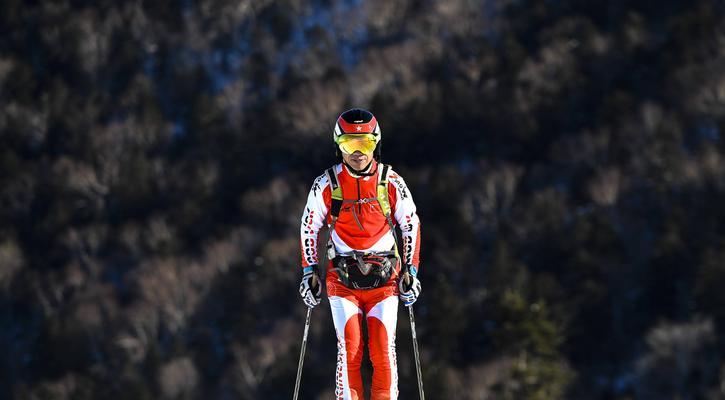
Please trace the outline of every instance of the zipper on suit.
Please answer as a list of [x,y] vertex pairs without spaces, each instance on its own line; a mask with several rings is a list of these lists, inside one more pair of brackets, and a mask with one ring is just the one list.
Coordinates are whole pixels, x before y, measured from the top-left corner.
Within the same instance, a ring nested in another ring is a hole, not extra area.
[[[361,214],[361,208],[362,206],[360,202],[361,199],[360,194],[360,185],[359,178],[356,178],[357,189],[357,193],[358,197],[356,202],[357,204],[358,210]],[[355,218],[356,223],[360,229],[360,230],[364,231],[364,228],[359,220],[358,216],[358,212],[356,212],[354,203],[353,205],[353,211],[352,209],[354,220]]]
[[359,179],[361,178],[356,178],[357,187],[358,203],[358,211],[361,212],[361,206],[360,202],[361,198],[360,188],[360,184]]

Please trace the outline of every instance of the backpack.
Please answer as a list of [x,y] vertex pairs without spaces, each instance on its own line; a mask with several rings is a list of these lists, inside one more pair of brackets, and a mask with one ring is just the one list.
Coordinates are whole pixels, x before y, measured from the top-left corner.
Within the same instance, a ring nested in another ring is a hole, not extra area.
[[[378,202],[390,228],[390,232],[394,235],[395,244],[394,251],[391,255],[398,260],[399,258],[397,239],[393,222],[391,216],[391,210],[388,187],[388,173],[390,166],[386,164],[380,164],[381,171],[378,175],[378,179],[376,197],[354,200],[344,200],[342,190],[338,182],[334,166],[326,170],[326,174],[330,183],[331,189],[331,204],[330,213],[332,220],[329,226],[329,231],[327,245],[327,258],[332,261],[337,256],[332,238],[332,234],[341,209],[344,203],[368,203],[374,201]],[[347,271],[337,271],[344,273],[340,277],[342,282],[348,285],[349,277]],[[362,226],[357,218],[357,214],[352,214],[359,226]],[[353,258],[358,258],[360,254],[353,254]],[[362,267],[364,264],[361,259],[358,263]]]

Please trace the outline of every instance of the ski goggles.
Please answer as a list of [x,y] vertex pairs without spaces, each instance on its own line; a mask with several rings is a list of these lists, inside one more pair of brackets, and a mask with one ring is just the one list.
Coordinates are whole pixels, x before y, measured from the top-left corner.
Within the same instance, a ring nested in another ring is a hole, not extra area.
[[341,151],[347,154],[352,154],[356,151],[359,151],[364,154],[369,154],[373,152],[377,144],[376,136],[372,134],[344,134],[337,138],[337,144]]

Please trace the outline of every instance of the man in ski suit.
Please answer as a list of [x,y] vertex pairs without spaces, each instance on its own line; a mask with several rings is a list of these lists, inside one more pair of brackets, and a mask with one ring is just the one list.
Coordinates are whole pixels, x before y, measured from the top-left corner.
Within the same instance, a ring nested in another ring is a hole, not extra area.
[[[362,323],[364,318],[367,325],[369,354],[374,369],[371,390],[371,400],[397,399],[398,391],[395,334],[399,299],[407,306],[413,304],[420,294],[421,286],[417,277],[419,264],[420,224],[411,194],[402,177],[380,162],[381,132],[375,117],[368,110],[352,109],[340,114],[332,136],[343,161],[329,169],[315,180],[309,193],[301,223],[301,243],[303,275],[299,292],[308,307],[313,307],[321,302],[321,287],[319,283],[317,246],[320,229],[326,222],[331,231],[327,245],[326,286],[338,342],[338,351],[336,381],[336,399],[363,399],[363,386],[360,371],[363,352]],[[396,244],[394,225],[400,226],[403,239],[401,249]]]

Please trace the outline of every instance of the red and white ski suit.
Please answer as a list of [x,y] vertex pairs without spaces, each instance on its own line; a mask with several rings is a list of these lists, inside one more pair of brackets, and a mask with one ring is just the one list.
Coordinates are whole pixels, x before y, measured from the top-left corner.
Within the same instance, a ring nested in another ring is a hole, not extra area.
[[[378,288],[365,290],[351,289],[343,285],[329,262],[327,266],[326,286],[338,341],[338,354],[336,380],[336,399],[363,399],[363,388],[360,370],[363,352],[362,333],[362,321],[365,314],[368,332],[370,358],[374,369],[371,396],[372,400],[397,399],[398,393],[395,342],[398,302],[397,278],[400,272],[399,265],[387,283]],[[358,204],[344,202],[331,235],[337,254],[343,254],[351,251],[380,252],[389,251],[394,248],[395,240],[387,221],[377,201]],[[403,178],[388,168],[388,189],[392,221],[402,229],[403,241],[400,251],[405,264],[419,266],[420,226],[414,202]],[[330,224],[331,188],[327,175],[323,174],[316,179],[310,191],[302,219],[301,233],[302,267],[318,264],[317,246],[320,230],[324,223]],[[359,176],[351,174],[343,164],[336,165],[337,180],[345,200],[357,200],[377,197],[377,186],[382,170],[374,160],[370,171],[377,171],[371,176]]]

